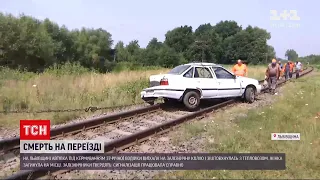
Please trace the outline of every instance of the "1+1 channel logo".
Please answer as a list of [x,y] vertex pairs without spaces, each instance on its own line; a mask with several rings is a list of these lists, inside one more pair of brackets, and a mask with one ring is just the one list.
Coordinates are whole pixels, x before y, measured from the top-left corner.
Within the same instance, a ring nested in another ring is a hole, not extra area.
[[300,27],[300,23],[299,23],[301,19],[299,15],[298,17],[298,11],[296,10],[286,10],[280,11],[274,10],[270,10],[270,22],[271,20],[270,26],[274,28],[298,28]]

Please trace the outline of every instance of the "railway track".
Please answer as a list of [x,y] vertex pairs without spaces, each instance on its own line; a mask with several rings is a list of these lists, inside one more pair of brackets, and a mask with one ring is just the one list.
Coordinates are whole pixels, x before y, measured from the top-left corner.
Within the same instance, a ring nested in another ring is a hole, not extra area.
[[[171,130],[171,128],[184,122],[193,119],[205,116],[208,113],[225,106],[235,103],[236,99],[231,99],[209,107],[205,107],[195,112],[182,111],[179,107],[175,108],[161,104],[158,104],[116,114],[104,116],[73,124],[68,125],[51,130],[52,139],[95,140],[100,140],[105,142],[105,152],[115,152],[141,142],[156,134],[161,134]],[[20,138],[11,138],[0,141],[0,150],[3,155],[19,148]],[[49,173],[45,171],[21,171],[7,178],[8,179],[33,179],[45,176]],[[313,68],[310,68],[303,71],[302,76],[312,72]],[[281,81],[277,84],[281,85],[285,83],[285,81]],[[263,80],[258,82],[263,82]]]

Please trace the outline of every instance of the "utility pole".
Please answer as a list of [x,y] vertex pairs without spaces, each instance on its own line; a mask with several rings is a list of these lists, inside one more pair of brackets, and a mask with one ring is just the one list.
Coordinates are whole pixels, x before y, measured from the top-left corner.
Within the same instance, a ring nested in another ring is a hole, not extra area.
[[266,64],[268,64],[267,57],[268,59],[268,53],[266,53]]
[[113,59],[114,63],[116,60],[116,56],[117,52],[116,48],[114,49],[110,50],[114,52],[112,53],[113,55]]

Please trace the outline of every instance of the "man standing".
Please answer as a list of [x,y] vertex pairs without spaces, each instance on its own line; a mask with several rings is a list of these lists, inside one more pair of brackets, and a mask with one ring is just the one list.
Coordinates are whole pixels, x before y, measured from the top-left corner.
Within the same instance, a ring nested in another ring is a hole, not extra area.
[[302,66],[301,62],[297,61],[296,64],[296,79],[299,78],[300,74],[301,69],[302,71]]
[[278,63],[280,71],[279,78],[280,80],[283,75],[283,66],[280,60]]
[[247,77],[248,70],[246,65],[242,63],[241,59],[240,58],[237,62],[236,66],[235,64],[233,68],[232,67],[232,72],[237,76],[243,76]]
[[266,71],[266,75],[268,82],[269,89],[273,95],[274,93],[275,95],[276,84],[277,86],[277,81],[279,78],[280,72],[280,68],[278,64],[277,63],[276,59],[272,59],[272,63],[268,65],[268,67]]
[[289,76],[291,80],[293,74],[295,65],[294,62],[290,61],[289,65],[290,67],[290,69]]
[[291,79],[290,78],[290,61],[289,61],[286,63],[285,64],[283,68],[283,71],[285,76],[285,80]]

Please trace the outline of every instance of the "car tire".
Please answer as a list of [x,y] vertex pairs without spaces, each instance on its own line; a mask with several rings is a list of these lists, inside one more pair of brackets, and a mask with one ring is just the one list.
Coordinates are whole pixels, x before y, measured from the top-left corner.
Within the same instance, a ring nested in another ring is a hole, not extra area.
[[200,103],[200,96],[197,92],[193,91],[190,91],[186,93],[183,98],[183,102],[184,104],[189,110],[193,110],[197,109]]
[[247,87],[245,91],[244,100],[249,103],[253,103],[255,100],[255,91],[253,87]]

